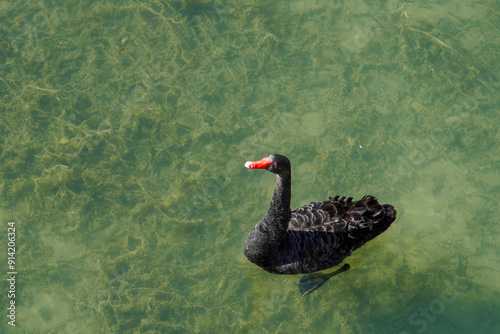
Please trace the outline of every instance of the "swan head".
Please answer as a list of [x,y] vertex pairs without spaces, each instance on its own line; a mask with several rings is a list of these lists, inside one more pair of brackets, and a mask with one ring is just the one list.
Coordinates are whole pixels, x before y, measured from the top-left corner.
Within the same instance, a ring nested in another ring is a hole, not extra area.
[[291,167],[290,162],[288,158],[282,155],[277,154],[273,154],[269,156],[262,159],[258,161],[247,161],[244,166],[251,169],[265,169],[275,174],[282,175],[290,174]]

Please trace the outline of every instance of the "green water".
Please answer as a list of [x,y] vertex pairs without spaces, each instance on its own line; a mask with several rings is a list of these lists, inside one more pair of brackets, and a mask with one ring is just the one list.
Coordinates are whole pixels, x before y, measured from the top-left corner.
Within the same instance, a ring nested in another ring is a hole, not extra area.
[[[500,286],[498,204],[499,193],[500,21],[498,1],[439,1],[407,3],[396,1],[210,1],[206,0],[97,2],[64,0],[40,1],[0,1],[0,236],[2,277],[7,278],[7,222],[16,222],[16,327],[8,325],[8,281],[0,285],[0,331],[26,333],[500,333]],[[399,216],[389,230],[354,253],[347,261],[352,269],[331,279],[319,290],[303,299],[296,288],[300,276],[279,276],[266,273],[243,258],[242,246],[247,234],[266,212],[274,184],[273,174],[244,169],[244,161],[260,159],[272,153],[286,154],[293,165],[293,207],[336,195],[360,197],[369,193],[396,207]]]

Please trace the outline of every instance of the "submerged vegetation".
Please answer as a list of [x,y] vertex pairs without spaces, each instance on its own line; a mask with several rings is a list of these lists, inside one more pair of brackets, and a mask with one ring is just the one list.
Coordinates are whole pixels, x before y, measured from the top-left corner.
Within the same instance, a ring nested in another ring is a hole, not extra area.
[[[452,307],[458,318],[466,312],[459,305],[478,299],[471,324],[483,317],[496,317],[486,306],[498,300],[495,273],[488,268],[489,256],[495,259],[493,214],[498,193],[498,126],[500,46],[499,15],[492,2],[473,7],[390,3],[372,6],[299,1],[131,1],[125,4],[55,0],[1,5],[0,20],[0,204],[2,240],[9,218],[18,222],[19,325],[25,332],[219,332],[289,332],[298,328],[369,332],[390,324],[396,331],[408,329],[408,316],[446,290],[458,297]],[[240,249],[246,234],[266,209],[271,181],[248,181],[242,163],[270,153],[284,153],[294,159],[294,206],[336,194],[360,196],[368,192],[394,203],[401,215],[390,236],[353,255],[350,272],[331,279],[319,294],[303,301],[296,290],[297,277],[271,277],[247,264]],[[470,325],[455,319],[456,332]],[[442,283],[458,281],[461,291]],[[432,324],[446,332],[447,321]],[[474,326],[488,331],[489,322]]]

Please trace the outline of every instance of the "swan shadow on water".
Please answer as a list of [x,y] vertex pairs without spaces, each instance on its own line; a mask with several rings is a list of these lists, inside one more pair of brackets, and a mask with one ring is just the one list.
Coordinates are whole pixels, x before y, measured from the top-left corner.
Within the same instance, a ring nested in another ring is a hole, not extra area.
[[350,269],[350,265],[346,263],[340,268],[330,273],[322,274],[324,273],[311,273],[303,276],[300,280],[298,284],[299,288],[299,291],[303,297],[311,293],[321,287],[326,281],[332,277],[344,272]]

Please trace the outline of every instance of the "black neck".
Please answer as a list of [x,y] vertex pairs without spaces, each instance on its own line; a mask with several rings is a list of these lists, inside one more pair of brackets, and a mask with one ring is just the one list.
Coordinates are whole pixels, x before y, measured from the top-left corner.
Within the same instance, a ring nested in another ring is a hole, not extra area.
[[266,226],[267,230],[272,233],[281,232],[287,228],[291,213],[290,207],[291,195],[291,173],[287,173],[286,175],[276,175],[276,182],[272,199],[268,210],[261,223]]
[[264,268],[275,266],[279,256],[280,245],[286,232],[291,215],[290,205],[291,195],[291,178],[289,173],[283,176],[278,174],[277,177],[274,192],[270,206],[265,216],[254,228],[251,233],[247,236],[244,247],[244,253],[248,260]]

